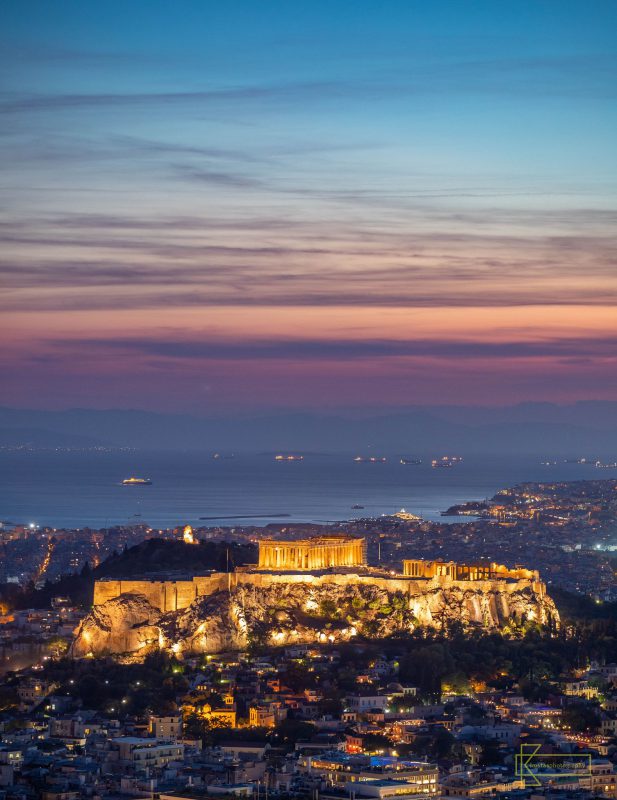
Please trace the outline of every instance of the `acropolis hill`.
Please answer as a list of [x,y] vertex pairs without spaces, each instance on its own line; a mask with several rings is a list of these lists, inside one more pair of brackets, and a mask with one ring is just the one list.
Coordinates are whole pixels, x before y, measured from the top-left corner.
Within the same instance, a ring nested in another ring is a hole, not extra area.
[[558,624],[558,613],[537,572],[522,568],[511,570],[495,563],[457,564],[452,562],[404,560],[400,574],[367,566],[364,539],[327,534],[310,539],[290,541],[262,540],[259,544],[259,559],[257,565],[173,580],[159,578],[100,580],[95,583],[93,608],[78,629],[71,653],[76,657],[110,654],[140,657],[155,649],[168,649],[179,656],[245,648],[252,643],[277,644],[345,641],[357,636],[379,638],[424,626],[441,628],[456,620],[466,627],[493,629],[514,628],[526,623]]

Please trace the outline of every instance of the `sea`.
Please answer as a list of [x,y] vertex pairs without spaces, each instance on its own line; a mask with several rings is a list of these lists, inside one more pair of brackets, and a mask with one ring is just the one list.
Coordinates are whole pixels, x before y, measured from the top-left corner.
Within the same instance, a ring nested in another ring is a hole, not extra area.
[[[399,457],[388,457],[386,463],[355,462],[352,454],[305,454],[302,461],[276,461],[273,453],[214,457],[208,453],[189,452],[87,451],[7,451],[0,453],[0,521],[60,528],[93,528],[142,523],[159,529],[184,524],[207,527],[224,526],[264,525],[271,522],[308,522],[325,523],[391,514],[403,508],[426,519],[450,521],[441,513],[453,504],[489,498],[500,489],[525,481],[552,481],[617,478],[617,469],[598,469],[590,464],[566,463],[562,458],[545,465],[538,456],[464,456],[463,461],[450,469],[432,469],[430,461],[436,454],[422,456],[422,464],[401,464]],[[122,480],[132,475],[151,479],[150,486],[122,486]]]

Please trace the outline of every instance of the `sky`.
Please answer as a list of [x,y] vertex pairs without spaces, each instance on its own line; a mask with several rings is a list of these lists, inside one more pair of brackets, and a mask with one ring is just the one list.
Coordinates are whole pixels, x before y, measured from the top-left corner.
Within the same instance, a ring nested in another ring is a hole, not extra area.
[[503,405],[525,401],[572,402],[581,399],[617,399],[617,3],[598,0],[478,0],[196,1],[190,0],[107,2],[7,0],[0,6],[0,238],[0,404],[31,408],[133,408],[224,415],[267,409],[393,408],[416,404]]

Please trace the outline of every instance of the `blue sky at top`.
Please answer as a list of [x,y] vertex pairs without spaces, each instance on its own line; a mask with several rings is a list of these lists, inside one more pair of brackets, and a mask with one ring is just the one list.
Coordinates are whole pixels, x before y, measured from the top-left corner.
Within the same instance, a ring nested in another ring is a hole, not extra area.
[[[2,368],[11,377],[9,401],[20,402],[35,388],[59,406],[75,401],[139,404],[146,387],[170,407],[176,400],[164,397],[170,376],[190,394],[207,370],[223,404],[236,401],[239,391],[263,404],[317,402],[327,385],[333,402],[350,403],[371,377],[390,389],[384,402],[403,403],[418,390],[424,402],[447,395],[446,374],[469,401],[613,395],[616,282],[615,253],[617,153],[617,4],[613,2],[449,1],[216,2],[35,2],[10,0],[0,7],[1,76],[0,193],[3,239],[0,277],[9,289],[0,308],[10,313],[11,347]],[[247,349],[245,373],[234,364],[247,336],[259,338],[262,363]],[[353,364],[341,360],[334,385],[325,361],[342,352],[353,353]],[[296,347],[304,362],[304,375],[291,375],[287,359]],[[507,358],[476,349],[494,341],[507,342]],[[138,353],[144,374],[127,366]],[[170,323],[160,321],[161,310],[174,308]]]

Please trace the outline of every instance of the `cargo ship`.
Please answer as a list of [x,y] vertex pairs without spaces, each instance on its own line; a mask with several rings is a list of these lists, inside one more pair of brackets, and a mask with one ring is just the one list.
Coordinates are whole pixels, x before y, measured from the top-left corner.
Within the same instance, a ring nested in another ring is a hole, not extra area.
[[400,460],[400,464],[405,465],[418,465],[422,464],[422,460],[418,458],[413,458],[401,457]]
[[152,483],[151,479],[145,478],[130,477],[123,480],[121,485],[130,486],[142,486],[151,485]]
[[437,459],[433,459],[431,463],[432,468],[449,468],[459,463],[463,460],[461,456],[444,456]]

